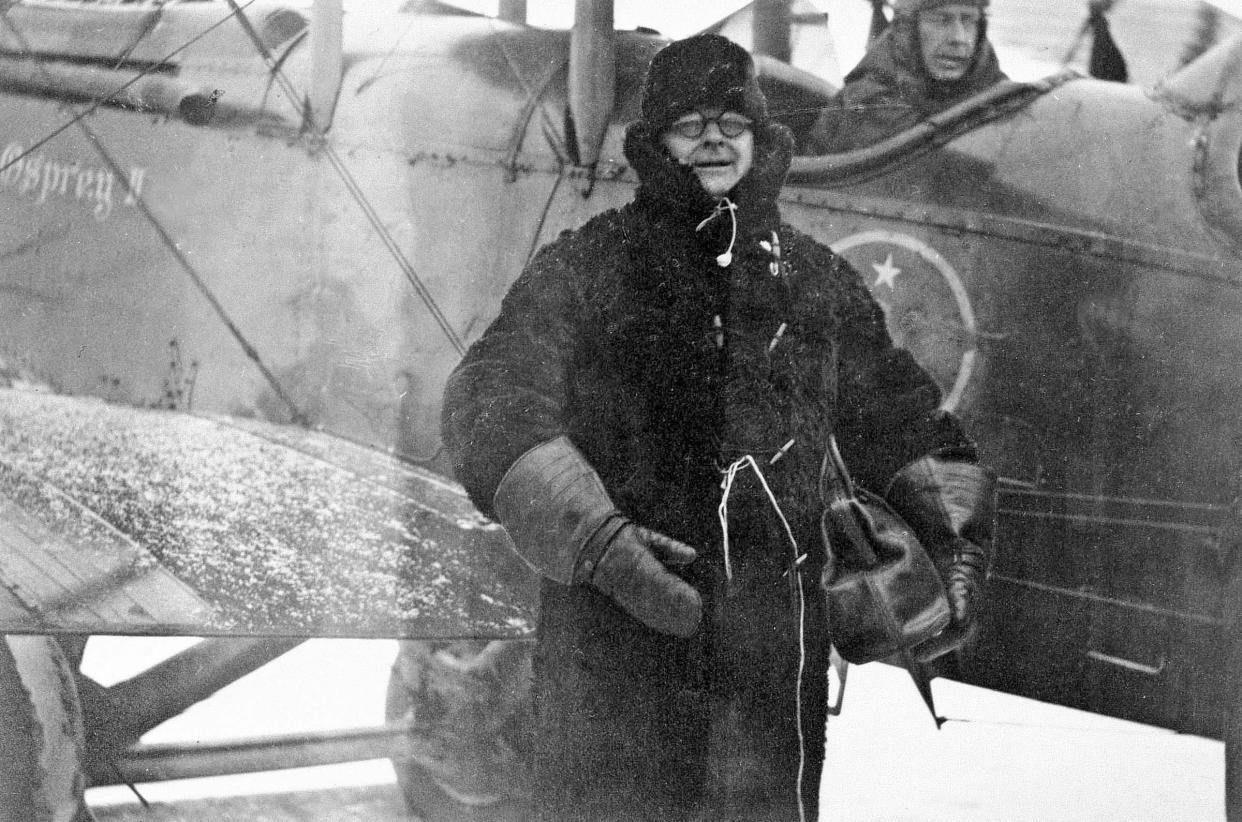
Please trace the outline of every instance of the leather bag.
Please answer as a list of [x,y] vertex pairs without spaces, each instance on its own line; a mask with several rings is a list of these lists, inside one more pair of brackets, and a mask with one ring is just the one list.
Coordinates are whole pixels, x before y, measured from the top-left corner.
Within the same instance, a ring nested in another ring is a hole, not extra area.
[[831,437],[821,472],[821,491],[825,505],[821,518],[821,530],[827,558],[821,581],[826,592],[830,638],[842,658],[853,663],[865,663],[900,653],[909,662],[916,646],[940,634],[950,623],[950,609],[941,575],[909,525],[880,497],[853,483],[841,458],[835,439]]

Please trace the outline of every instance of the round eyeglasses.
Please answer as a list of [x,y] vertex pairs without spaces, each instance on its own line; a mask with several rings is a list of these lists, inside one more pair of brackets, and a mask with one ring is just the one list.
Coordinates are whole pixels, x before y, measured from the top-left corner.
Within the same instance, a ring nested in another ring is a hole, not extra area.
[[669,126],[669,130],[681,137],[688,139],[695,139],[699,137],[705,132],[707,125],[714,122],[723,136],[730,138],[736,138],[751,128],[753,120],[734,112],[724,112],[717,116],[711,118],[707,117],[700,112],[696,113],[677,120]]

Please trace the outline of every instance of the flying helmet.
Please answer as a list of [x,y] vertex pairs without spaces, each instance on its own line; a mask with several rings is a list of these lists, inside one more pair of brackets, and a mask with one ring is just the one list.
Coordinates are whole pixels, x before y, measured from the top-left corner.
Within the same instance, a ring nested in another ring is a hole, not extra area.
[[891,4],[895,16],[913,15],[925,11],[948,5],[965,5],[978,7],[984,10],[989,4],[989,0],[892,0]]

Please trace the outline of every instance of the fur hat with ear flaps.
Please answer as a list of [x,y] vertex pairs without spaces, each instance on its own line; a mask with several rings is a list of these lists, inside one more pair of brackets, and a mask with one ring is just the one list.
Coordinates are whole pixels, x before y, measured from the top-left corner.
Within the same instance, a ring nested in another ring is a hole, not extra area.
[[639,201],[662,200],[665,207],[677,204],[694,214],[713,207],[716,201],[702,189],[690,168],[675,161],[662,146],[661,135],[675,119],[696,109],[717,108],[739,112],[753,121],[754,151],[752,168],[730,197],[742,207],[738,218],[748,223],[757,222],[769,223],[778,218],[775,202],[792,158],[794,140],[788,128],[770,119],[765,97],[758,80],[754,61],[746,50],[726,38],[713,34],[702,34],[671,43],[655,55],[647,71],[641,103],[641,118],[628,127],[624,148],[625,156],[640,178]]
[[649,67],[644,86],[641,109],[642,117],[655,132],[660,132],[680,116],[700,108],[715,107],[736,111],[757,122],[766,121],[768,114],[765,96],[759,86],[753,60],[747,51],[724,37],[712,34],[705,34],[674,42],[656,54]]

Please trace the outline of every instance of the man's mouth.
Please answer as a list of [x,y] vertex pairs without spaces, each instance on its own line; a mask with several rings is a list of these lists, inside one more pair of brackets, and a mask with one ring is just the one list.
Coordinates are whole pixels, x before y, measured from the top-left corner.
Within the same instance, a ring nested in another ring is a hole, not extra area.
[[733,161],[728,159],[711,159],[709,160],[699,160],[694,162],[694,167],[699,168],[727,168],[733,165]]

